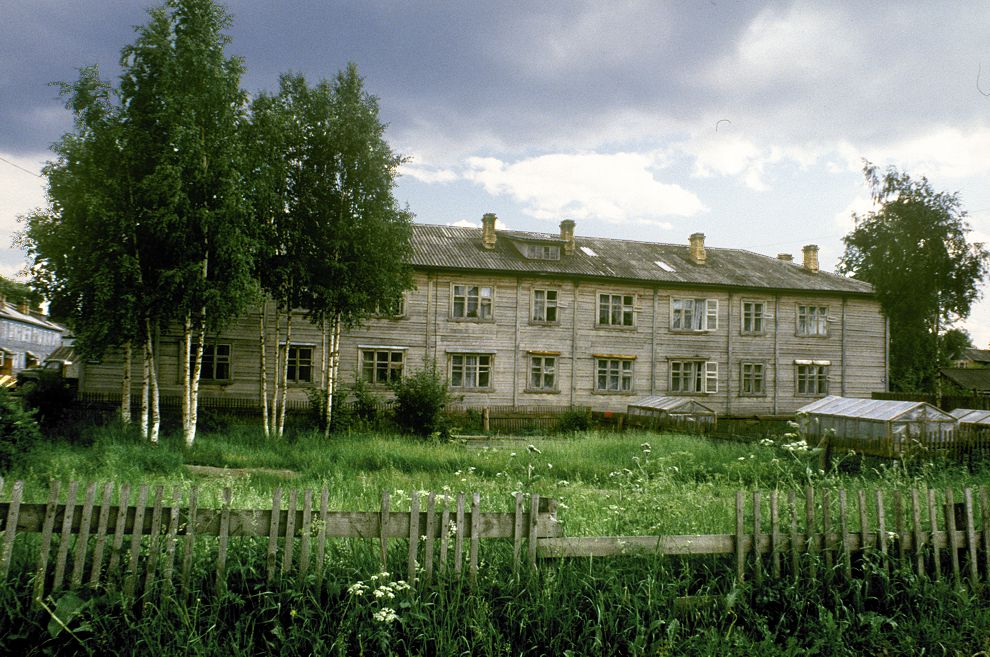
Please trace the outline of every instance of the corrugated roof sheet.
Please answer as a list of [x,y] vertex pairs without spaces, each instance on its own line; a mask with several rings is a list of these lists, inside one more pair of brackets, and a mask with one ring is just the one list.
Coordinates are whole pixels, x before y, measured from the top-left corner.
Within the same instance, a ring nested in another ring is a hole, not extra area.
[[944,368],[940,371],[944,376],[960,387],[967,390],[979,390],[983,391],[990,390],[990,368]]
[[952,416],[925,402],[912,401],[880,400],[856,398],[848,398],[837,396],[828,396],[804,406],[797,410],[797,414],[822,415],[881,421],[890,421],[895,420],[916,410],[924,409],[928,418],[935,420],[953,420]]
[[990,426],[990,411],[986,410],[957,408],[949,413],[958,420],[962,424],[973,424],[986,426]]
[[628,408],[646,408],[668,412],[676,411],[680,412],[705,413],[714,415],[716,411],[695,400],[687,397],[665,396],[648,396],[639,399],[629,404]]
[[[560,242],[559,234],[510,231],[498,231],[495,249],[487,250],[482,246],[481,229],[427,224],[414,224],[412,242],[413,248],[412,265],[426,268],[504,273],[521,273],[615,279],[664,284],[740,287],[860,294],[873,294],[872,286],[864,282],[825,272],[812,273],[799,264],[743,250],[706,247],[707,261],[702,266],[691,260],[688,244],[681,245],[577,236],[573,255],[561,255],[560,260],[529,260],[514,245],[513,240]],[[668,271],[654,264],[659,260],[667,263],[673,271]],[[586,255],[582,248],[590,248],[597,256]]]
[[8,302],[0,303],[0,317],[10,320],[33,325],[50,330],[64,332],[65,328],[60,325],[45,318],[38,317],[28,313],[22,313],[15,305]]

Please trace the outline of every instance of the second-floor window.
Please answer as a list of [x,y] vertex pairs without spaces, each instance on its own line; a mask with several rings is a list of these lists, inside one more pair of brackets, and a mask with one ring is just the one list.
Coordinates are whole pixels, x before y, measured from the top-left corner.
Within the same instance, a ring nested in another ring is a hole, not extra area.
[[828,336],[828,306],[799,305],[797,312],[797,334],[801,336]]
[[404,294],[389,302],[379,302],[376,306],[375,310],[373,314],[378,317],[387,318],[399,318],[405,316],[405,297]]
[[671,360],[670,365],[670,385],[669,389],[671,393],[718,393],[718,363],[713,361],[695,360]]
[[600,293],[598,297],[598,326],[634,326],[634,295]]
[[558,323],[558,294],[557,290],[547,289],[533,289],[532,314],[531,318],[533,322],[544,323]]
[[453,319],[467,319],[490,320],[493,312],[493,288],[489,286],[454,284],[452,288],[452,306],[451,311]]
[[713,331],[718,329],[718,299],[693,298],[674,298],[671,302],[671,331]]
[[762,301],[742,301],[741,332],[744,334],[757,335],[765,333],[765,303]]

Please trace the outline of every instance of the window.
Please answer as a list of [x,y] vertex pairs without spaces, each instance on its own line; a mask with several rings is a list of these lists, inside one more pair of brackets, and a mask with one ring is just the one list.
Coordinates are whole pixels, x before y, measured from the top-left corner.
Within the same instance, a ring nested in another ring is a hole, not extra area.
[[599,392],[632,392],[632,380],[633,360],[628,358],[596,358],[596,365],[597,374],[595,390]]
[[493,356],[489,354],[451,354],[450,359],[450,384],[452,388],[465,389],[487,389],[492,387],[491,377]]
[[744,362],[741,365],[740,396],[762,396],[766,394],[765,373],[765,367],[764,363]]
[[373,314],[379,317],[396,318],[405,316],[405,296],[404,294],[391,303],[383,302],[378,303]]
[[402,378],[404,358],[404,351],[393,349],[361,349],[361,363],[362,381],[374,385],[383,385],[398,381]]
[[475,319],[488,320],[492,319],[493,295],[493,288],[489,286],[467,285],[453,284],[452,289],[452,317],[456,319]]
[[556,379],[556,356],[534,355],[530,357],[530,368],[529,389],[539,391],[555,391],[557,382]]
[[712,331],[718,329],[718,299],[702,299],[676,298],[672,300],[671,319],[671,330],[678,331]]
[[556,245],[527,244],[525,248],[525,254],[528,259],[556,260],[560,260],[560,247]]
[[826,361],[821,362],[803,363],[801,362],[797,363],[797,394],[802,395],[814,395],[823,396],[828,394],[828,376],[830,363]]
[[288,351],[287,374],[287,381],[299,383],[310,383],[312,379],[313,346],[306,346],[290,345]]
[[[205,343],[203,347],[200,378],[203,381],[227,381],[231,379],[231,344]],[[190,356],[192,360],[194,354]]]
[[759,335],[765,333],[765,303],[761,301],[742,301],[741,333],[746,334]]
[[549,323],[558,323],[558,294],[557,290],[543,289],[533,289],[532,318],[532,322]]
[[630,295],[610,294],[604,293],[599,295],[599,303],[598,326],[633,326],[634,320],[633,308],[634,296]]
[[670,393],[716,393],[718,389],[718,362],[699,360],[675,360],[670,362]]
[[828,336],[828,331],[827,323],[828,319],[828,310],[827,306],[803,306],[798,306],[798,319],[797,334],[801,336]]

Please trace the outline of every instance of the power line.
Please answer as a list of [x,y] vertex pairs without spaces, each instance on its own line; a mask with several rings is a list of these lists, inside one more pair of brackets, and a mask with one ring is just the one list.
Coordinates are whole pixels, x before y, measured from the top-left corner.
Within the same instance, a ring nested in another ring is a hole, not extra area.
[[40,174],[34,172],[7,159],[0,156],[0,161],[8,164],[24,172],[37,177],[41,178],[45,177]]

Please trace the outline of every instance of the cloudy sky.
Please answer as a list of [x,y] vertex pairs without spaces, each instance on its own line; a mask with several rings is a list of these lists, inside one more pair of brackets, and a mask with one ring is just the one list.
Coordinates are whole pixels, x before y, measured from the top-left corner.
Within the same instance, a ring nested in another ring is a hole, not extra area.
[[[833,269],[842,249],[841,237],[852,228],[851,212],[870,208],[861,170],[863,158],[930,179],[937,189],[959,193],[978,241],[990,242],[990,2],[741,2],[725,0],[464,3],[309,0],[231,0],[227,5],[234,17],[229,52],[244,57],[247,71],[241,85],[250,92],[275,89],[280,72],[299,71],[315,82],[354,61],[379,101],[393,148],[410,157],[397,191],[422,222],[479,224],[483,212],[495,212],[506,228],[555,232],[562,217],[577,221],[577,234],[680,243],[699,230],[710,245],[798,255],[803,244],[819,244],[823,267]],[[49,155],[48,146],[72,125],[51,81],[74,80],[78,67],[98,63],[105,77],[116,77],[119,49],[134,39],[133,27],[146,20],[141,0],[9,0],[0,13],[0,273],[11,276],[23,266],[23,255],[10,246],[17,215],[44,203],[43,180],[35,175]],[[965,325],[980,347],[990,343],[990,301],[983,301]]]

